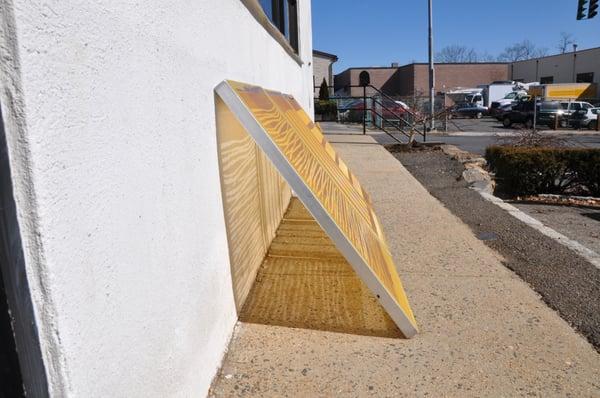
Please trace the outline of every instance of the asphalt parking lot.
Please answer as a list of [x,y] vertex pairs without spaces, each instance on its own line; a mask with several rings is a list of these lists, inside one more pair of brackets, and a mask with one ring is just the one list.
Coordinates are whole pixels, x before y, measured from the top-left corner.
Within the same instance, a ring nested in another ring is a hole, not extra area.
[[[516,124],[509,128],[505,128],[500,121],[491,117],[485,117],[481,119],[467,118],[457,118],[448,120],[445,127],[443,122],[439,123],[437,127],[440,132],[456,133],[459,132],[488,132],[503,133],[516,132],[525,128],[522,125]],[[561,134],[586,133],[586,132],[595,133],[595,131],[586,129],[577,130],[572,128],[556,130],[551,129],[544,125],[537,126],[538,130]]]
[[[473,153],[484,154],[486,147],[496,144],[500,144],[507,141],[510,136],[518,134],[522,129],[517,126],[513,128],[506,128],[502,126],[500,122],[492,118],[485,118],[481,119],[453,119],[449,121],[447,132],[442,125],[437,133],[430,134],[430,140],[440,141],[444,143],[454,145],[462,149]],[[565,145],[574,147],[593,148],[600,148],[600,133],[592,130],[577,130],[573,129],[563,130],[553,130],[543,127],[538,130],[543,134],[548,134],[561,139]]]

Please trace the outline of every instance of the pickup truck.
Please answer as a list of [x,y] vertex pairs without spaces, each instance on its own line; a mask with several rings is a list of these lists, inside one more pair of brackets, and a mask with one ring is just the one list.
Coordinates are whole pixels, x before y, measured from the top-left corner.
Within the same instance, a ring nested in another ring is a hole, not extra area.
[[504,115],[511,110],[513,104],[517,102],[522,100],[528,96],[527,92],[523,90],[519,91],[512,91],[506,95],[502,98],[492,102],[489,110],[489,114],[494,117],[500,121],[502,121]]

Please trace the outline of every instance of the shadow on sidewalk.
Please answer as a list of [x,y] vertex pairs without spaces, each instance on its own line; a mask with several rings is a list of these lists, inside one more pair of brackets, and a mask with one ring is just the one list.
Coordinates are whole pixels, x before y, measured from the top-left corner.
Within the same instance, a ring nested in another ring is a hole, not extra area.
[[239,317],[242,322],[382,337],[403,338],[402,334],[394,323],[336,248],[332,242],[298,199],[293,198],[276,235]]

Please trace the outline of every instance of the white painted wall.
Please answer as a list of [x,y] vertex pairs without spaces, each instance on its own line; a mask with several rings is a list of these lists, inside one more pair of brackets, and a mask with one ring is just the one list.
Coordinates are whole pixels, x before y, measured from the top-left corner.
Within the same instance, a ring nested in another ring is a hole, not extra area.
[[221,199],[217,155],[213,88],[224,79],[240,80],[293,94],[312,115],[312,51],[309,0],[300,0],[301,54],[305,65],[299,66],[251,15],[239,0],[97,1],[29,0],[1,0],[2,103],[27,266],[52,396],[103,397],[193,397],[205,395],[219,365],[236,320]]

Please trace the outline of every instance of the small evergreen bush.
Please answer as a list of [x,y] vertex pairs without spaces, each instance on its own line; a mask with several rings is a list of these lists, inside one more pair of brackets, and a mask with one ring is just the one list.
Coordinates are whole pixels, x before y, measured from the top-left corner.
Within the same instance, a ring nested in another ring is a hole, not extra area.
[[600,197],[600,149],[581,149],[530,147],[493,146],[486,148],[486,157],[491,171],[495,173],[499,192],[510,195],[561,194],[576,194]]

